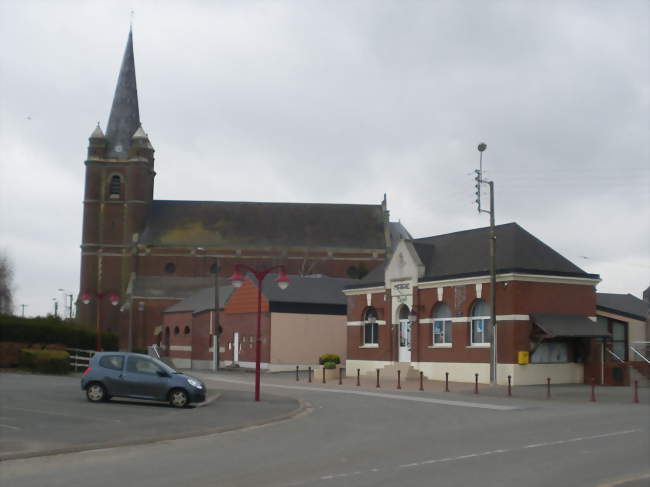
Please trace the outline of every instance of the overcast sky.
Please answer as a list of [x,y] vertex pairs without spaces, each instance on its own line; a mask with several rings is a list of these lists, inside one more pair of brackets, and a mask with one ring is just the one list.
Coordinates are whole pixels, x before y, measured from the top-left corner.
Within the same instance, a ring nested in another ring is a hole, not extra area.
[[131,8],[141,121],[156,151],[155,199],[274,201],[378,204],[386,192],[392,220],[400,220],[416,238],[489,225],[489,216],[476,212],[473,172],[478,166],[477,144],[485,140],[484,175],[495,181],[496,223],[516,222],[585,270],[602,276],[598,291],[640,295],[650,283],[650,171],[648,141],[648,1],[636,1],[408,1],[133,1],[129,2],[0,0],[0,248],[14,263],[16,312],[26,303],[26,316],[51,312],[60,288],[78,294],[84,166],[88,137],[98,121],[105,130],[129,26]]

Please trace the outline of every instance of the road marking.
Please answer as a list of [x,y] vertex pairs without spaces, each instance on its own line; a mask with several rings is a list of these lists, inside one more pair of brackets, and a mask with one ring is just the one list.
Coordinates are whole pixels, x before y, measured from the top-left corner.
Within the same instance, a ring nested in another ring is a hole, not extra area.
[[[478,403],[462,401],[447,400],[409,396],[402,395],[338,389],[319,388],[304,386],[296,386],[265,383],[263,387],[273,387],[294,390],[318,392],[324,392],[382,398],[407,401],[472,408],[486,409],[500,411],[510,411],[523,409],[522,407],[516,406],[509,406],[487,403]],[[244,385],[250,385],[251,383],[247,381],[243,381],[204,376],[203,379],[213,381]]]
[[20,430],[21,428],[14,426],[2,424],[0,424],[0,428],[1,427],[7,428],[15,430]]
[[[399,465],[397,468],[412,468],[427,465],[456,461],[485,456],[520,451],[527,449],[545,447],[576,442],[626,435],[644,431],[643,429],[628,430],[606,433],[594,435],[577,437],[567,439],[531,444],[509,449],[499,449],[450,457],[431,459]],[[374,468],[363,472],[341,473],[322,476],[319,479],[323,481],[343,478],[355,475],[359,475],[378,472],[383,469]],[[391,467],[387,467],[382,470],[387,470]],[[297,483],[291,485],[298,485]]]

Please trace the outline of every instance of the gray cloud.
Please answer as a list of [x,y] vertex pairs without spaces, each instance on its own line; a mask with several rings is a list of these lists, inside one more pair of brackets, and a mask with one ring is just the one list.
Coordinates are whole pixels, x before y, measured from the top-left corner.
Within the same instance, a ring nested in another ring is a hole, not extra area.
[[[135,2],[134,40],[141,118],[156,150],[156,198],[167,199],[292,201],[378,203],[386,191],[392,217],[405,223],[416,237],[487,225],[487,216],[476,214],[472,172],[478,165],[477,142],[486,140],[485,169],[496,185],[497,222],[516,221],[582,267],[603,277],[599,291],[640,293],[649,283],[650,207],[648,157],[648,4],[643,1],[603,2],[566,1],[330,2]],[[6,48],[0,52],[0,80],[1,248],[6,248],[15,261],[18,304],[27,303],[29,312],[47,312],[59,286],[77,292],[84,160],[87,138],[98,119],[105,128],[128,29],[129,9],[118,10],[112,2],[4,2],[0,3],[0,40]]]

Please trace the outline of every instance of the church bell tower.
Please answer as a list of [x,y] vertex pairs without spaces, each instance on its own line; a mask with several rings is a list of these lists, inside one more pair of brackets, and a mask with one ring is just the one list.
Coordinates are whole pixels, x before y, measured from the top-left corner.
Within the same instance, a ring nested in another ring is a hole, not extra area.
[[[105,135],[98,124],[90,136],[86,162],[81,257],[81,270],[79,296],[86,295],[91,301],[87,304],[78,301],[78,315],[81,323],[119,334],[121,349],[127,344],[126,290],[131,274],[135,269],[135,257],[137,238],[145,227],[148,208],[153,198],[154,176],[154,150],[140,122],[133,49],[132,31],[130,30],[121,66]],[[116,306],[110,300],[111,295],[117,298]]]

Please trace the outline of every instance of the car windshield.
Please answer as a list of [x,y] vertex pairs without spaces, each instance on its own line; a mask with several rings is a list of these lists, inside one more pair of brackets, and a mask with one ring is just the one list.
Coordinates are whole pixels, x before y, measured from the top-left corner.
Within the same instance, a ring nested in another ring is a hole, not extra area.
[[150,357],[154,362],[166,372],[170,374],[180,373],[174,369],[160,360],[153,357]]

